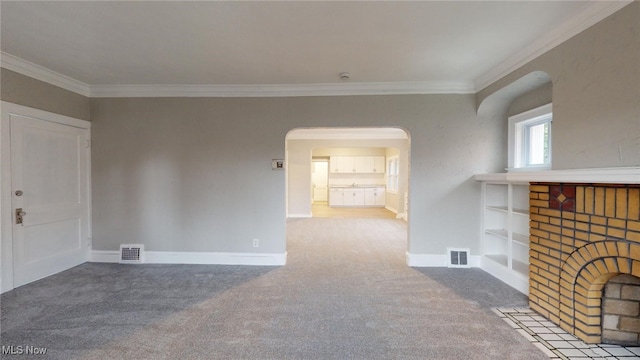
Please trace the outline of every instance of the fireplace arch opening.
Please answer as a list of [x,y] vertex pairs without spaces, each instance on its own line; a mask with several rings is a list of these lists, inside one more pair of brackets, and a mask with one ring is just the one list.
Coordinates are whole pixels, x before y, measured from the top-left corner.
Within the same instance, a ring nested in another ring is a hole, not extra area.
[[620,274],[609,279],[605,286],[602,301],[602,343],[622,345],[636,345],[640,344],[640,277],[635,276],[628,274]]

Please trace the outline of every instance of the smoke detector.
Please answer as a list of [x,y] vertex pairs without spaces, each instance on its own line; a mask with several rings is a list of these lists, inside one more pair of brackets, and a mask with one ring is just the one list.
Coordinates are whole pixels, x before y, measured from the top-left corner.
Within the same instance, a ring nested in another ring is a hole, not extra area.
[[340,78],[340,79],[344,81],[349,80],[350,76],[351,75],[347,72],[343,72],[339,74]]

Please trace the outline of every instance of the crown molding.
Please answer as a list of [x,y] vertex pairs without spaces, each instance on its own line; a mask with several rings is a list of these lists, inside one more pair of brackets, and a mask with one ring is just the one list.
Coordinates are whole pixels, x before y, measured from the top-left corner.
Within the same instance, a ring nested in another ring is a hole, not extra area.
[[592,26],[626,6],[634,1],[630,0],[616,0],[614,1],[599,1],[595,2],[581,13],[547,34],[543,37],[533,42],[521,51],[511,56],[501,63],[476,79],[474,82],[476,92],[480,91],[496,81],[504,77],[560,44]]
[[0,52],[0,65],[1,67],[15,72],[59,87],[78,94],[89,97],[90,95],[90,86],[87,84],[39,65],[30,62],[5,52]]
[[373,95],[440,94],[474,94],[572,37],[633,2],[629,0],[595,2],[584,11],[519,52],[513,55],[472,82],[458,81],[412,82],[341,83],[330,84],[224,85],[90,85],[4,52],[0,52],[0,66],[7,69],[59,87],[87,97],[287,97],[310,96]]
[[470,82],[389,82],[387,83],[347,83],[325,84],[304,84],[296,85],[290,84],[238,85],[97,85],[91,87],[91,97],[284,97],[317,96],[375,95],[420,94],[475,94],[474,85]]

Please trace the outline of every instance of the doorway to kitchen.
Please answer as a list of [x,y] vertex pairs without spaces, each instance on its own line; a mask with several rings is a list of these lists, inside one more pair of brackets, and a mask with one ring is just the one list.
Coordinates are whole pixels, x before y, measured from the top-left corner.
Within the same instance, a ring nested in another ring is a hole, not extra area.
[[305,128],[291,130],[286,138],[286,196],[287,218],[334,217],[397,218],[408,220],[409,166],[409,137],[407,132],[398,128]]

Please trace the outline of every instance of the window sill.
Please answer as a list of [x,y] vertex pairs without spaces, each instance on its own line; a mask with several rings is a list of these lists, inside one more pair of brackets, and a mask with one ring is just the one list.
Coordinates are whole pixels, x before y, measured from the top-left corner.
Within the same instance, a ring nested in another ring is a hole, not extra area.
[[543,171],[547,171],[551,170],[551,165],[542,165],[540,166],[533,166],[514,168],[506,168],[505,170],[508,172],[528,172]]

